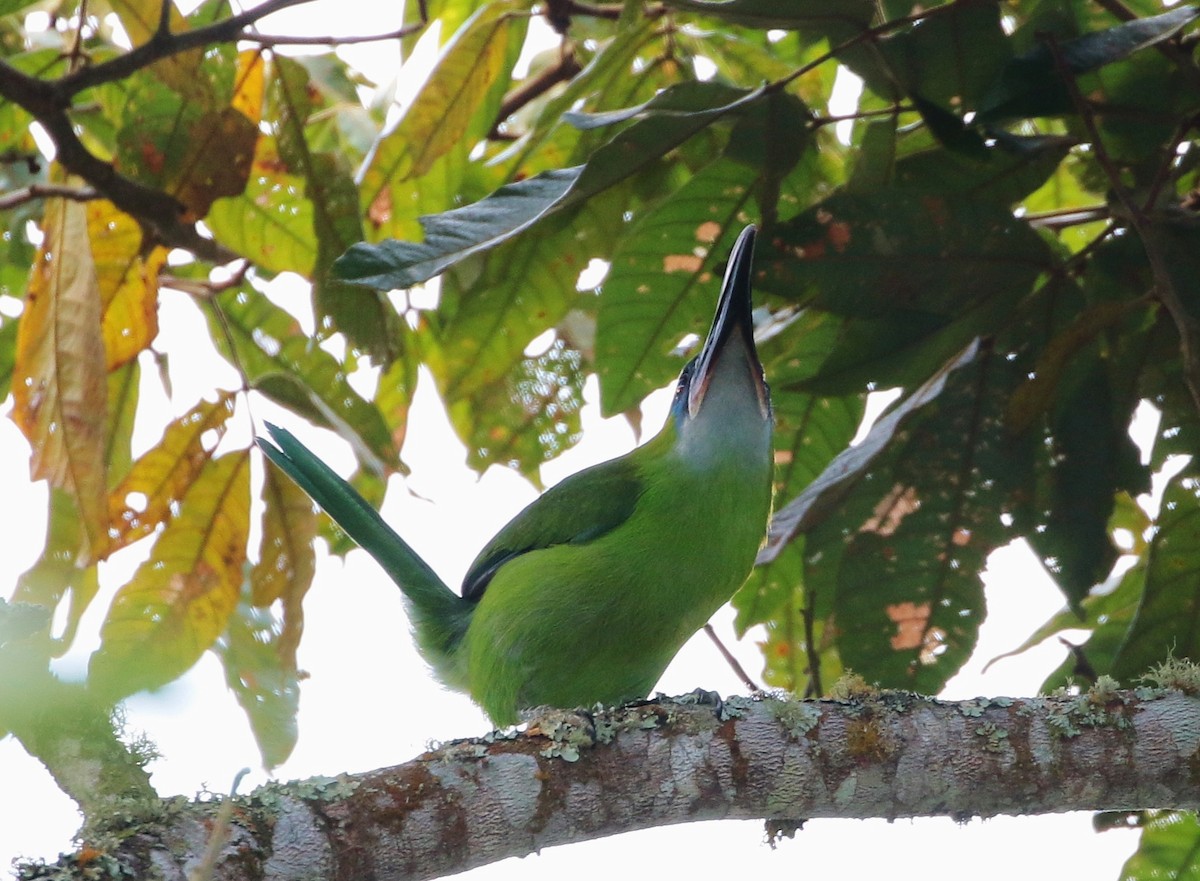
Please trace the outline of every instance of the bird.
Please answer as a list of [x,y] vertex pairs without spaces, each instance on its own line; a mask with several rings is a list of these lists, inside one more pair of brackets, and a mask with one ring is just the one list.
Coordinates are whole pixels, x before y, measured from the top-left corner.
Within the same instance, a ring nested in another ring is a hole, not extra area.
[[754,341],[751,284],[756,228],[744,228],[731,250],[713,322],[700,351],[681,371],[666,422],[658,434],[627,454],[587,468],[561,480],[523,509],[480,551],[464,577],[460,594],[453,591],[353,488],[282,427],[266,424],[270,438],[255,439],[266,456],[287,474],[397,583],[405,600],[416,644],[434,673],[447,687],[467,693],[499,727],[515,724],[537,707],[569,709],[620,705],[646,698],[677,651],[746,581],[766,534],[772,506],[772,410],[770,393]]

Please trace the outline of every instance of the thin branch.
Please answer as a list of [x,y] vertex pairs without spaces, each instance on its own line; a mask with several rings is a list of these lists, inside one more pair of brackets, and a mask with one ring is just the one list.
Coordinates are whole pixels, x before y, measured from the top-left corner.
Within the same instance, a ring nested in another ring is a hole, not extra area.
[[559,83],[570,80],[580,72],[581,68],[575,56],[572,45],[564,41],[559,59],[555,64],[540,71],[535,75],[524,80],[504,97],[488,137],[495,139],[500,136],[499,128],[506,119]]
[[806,697],[821,697],[824,693],[821,677],[821,669],[820,654],[815,642],[815,617],[810,600],[801,610],[804,627],[805,648],[809,666],[809,675],[805,693]]
[[737,659],[731,653],[720,638],[711,624],[706,623],[703,629],[714,644],[724,659],[730,666],[735,674],[751,693],[759,693],[761,689],[748,674]]
[[79,187],[55,184],[35,183],[8,193],[0,195],[0,210],[8,210],[18,206],[41,198],[58,197],[81,202],[91,201],[101,197],[98,191],[91,187]]
[[1022,218],[1034,228],[1059,229],[1110,219],[1111,211],[1108,205],[1096,205],[1092,206],[1060,209],[1051,211],[1025,214]]
[[1165,151],[1164,160],[1160,165],[1148,190],[1146,198],[1143,203],[1143,211],[1148,212],[1154,209],[1162,190],[1171,176],[1171,170],[1179,159],[1178,149],[1192,129],[1200,125],[1200,114],[1196,114],[1181,121],[1171,140],[1169,148]]
[[343,37],[307,37],[287,35],[265,35],[254,33],[247,33],[241,39],[247,42],[252,42],[267,47],[283,45],[321,45],[334,47],[374,42],[383,42],[404,38],[418,32],[427,25],[425,21],[419,21],[384,34]]
[[846,121],[853,121],[881,117],[892,117],[903,113],[916,112],[916,107],[901,104],[887,108],[861,111],[839,115],[823,116],[815,115],[811,117],[809,125],[814,128]]
[[1164,257],[1145,215],[1122,182],[1119,171],[1103,142],[1091,107],[1080,92],[1074,75],[1065,62],[1058,41],[1049,35],[1047,43],[1057,70],[1088,133],[1096,159],[1127,219],[1141,241],[1149,263],[1158,298],[1163,304],[1175,325],[1180,339],[1180,351],[1183,375],[1194,407],[1200,413],[1200,336],[1195,322],[1176,290]]
[[[205,27],[174,33],[163,29],[163,18],[155,33],[148,41],[113,59],[69,74],[47,85],[52,92],[58,107],[65,108],[73,96],[79,92],[103,83],[118,81],[156,62],[190,50],[208,47],[214,44],[253,39],[253,34],[247,32],[247,28],[269,15],[287,8],[314,2],[314,0],[269,0],[259,6]],[[164,8],[169,8],[171,0],[164,0]]]

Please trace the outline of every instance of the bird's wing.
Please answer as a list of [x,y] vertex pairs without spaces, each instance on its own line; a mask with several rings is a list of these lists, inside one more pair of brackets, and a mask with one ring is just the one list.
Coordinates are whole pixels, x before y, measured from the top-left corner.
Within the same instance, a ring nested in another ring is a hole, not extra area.
[[599,464],[568,477],[534,501],[502,528],[475,559],[463,581],[462,597],[477,602],[500,567],[515,557],[531,551],[563,544],[581,544],[594,540],[620,525],[631,515],[643,489],[643,481],[634,462],[626,457]]

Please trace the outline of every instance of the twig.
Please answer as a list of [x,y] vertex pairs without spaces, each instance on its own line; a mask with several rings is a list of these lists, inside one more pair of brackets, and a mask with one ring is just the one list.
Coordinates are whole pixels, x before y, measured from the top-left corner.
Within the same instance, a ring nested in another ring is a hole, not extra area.
[[809,682],[805,692],[806,697],[820,697],[824,694],[821,681],[819,653],[815,644],[814,628],[814,617],[810,602],[801,609],[801,614],[804,624],[804,631],[805,649],[809,666]]
[[[221,43],[233,42],[254,37],[246,29],[261,19],[284,9],[313,2],[315,0],[269,0],[259,6],[205,27],[175,33],[169,32],[169,14],[164,14],[155,33],[148,41],[113,59],[70,73],[56,81],[46,84],[58,107],[65,107],[73,96],[79,92],[100,84],[120,80],[156,62],[187,51]],[[164,0],[164,9],[169,11],[170,0]]]
[[35,183],[0,196],[0,210],[7,210],[40,198],[58,197],[81,202],[91,201],[101,197],[98,191],[91,187],[78,187],[65,185],[42,183]]
[[500,127],[507,118],[560,82],[568,81],[579,73],[582,69],[575,57],[572,45],[564,40],[561,54],[557,63],[524,80],[504,97],[489,135],[493,139],[500,137]]
[[253,42],[266,47],[272,47],[282,45],[321,45],[334,47],[374,42],[382,42],[404,38],[418,32],[427,25],[425,21],[419,21],[384,34],[343,37],[307,37],[287,35],[265,35],[254,33],[247,33],[239,39],[248,42]]
[[1074,76],[1066,64],[1057,41],[1051,35],[1046,40],[1058,73],[1067,89],[1091,140],[1095,156],[1128,220],[1141,241],[1149,262],[1157,296],[1173,320],[1180,338],[1180,349],[1183,375],[1195,408],[1200,413],[1200,365],[1196,324],[1178,295],[1157,240],[1152,234],[1141,207],[1136,205],[1121,180],[1119,172],[1101,138],[1092,110],[1080,92]]
[[1092,206],[1069,208],[1037,213],[1027,213],[1023,218],[1030,226],[1037,228],[1058,229],[1108,219],[1112,216],[1108,205],[1096,205]]
[[1160,194],[1170,176],[1171,169],[1179,158],[1178,149],[1185,139],[1189,131],[1200,124],[1200,113],[1181,122],[1171,140],[1169,148],[1165,151],[1164,160],[1157,170],[1142,207],[1147,212],[1153,210]]
[[757,693],[762,690],[746,672],[737,659],[732,655],[716,633],[711,624],[705,624],[703,629],[713,642],[722,656],[730,666],[734,672],[750,692]]
[[896,105],[892,107],[874,110],[868,110],[839,115],[823,116],[815,115],[811,117],[809,125],[814,128],[846,121],[852,121],[880,117],[893,117],[903,113],[916,112],[916,108],[908,105]]
[[216,295],[230,289],[241,285],[251,266],[250,260],[243,259],[239,266],[231,273],[230,277],[222,281],[203,280],[192,278],[185,278],[167,274],[160,275],[160,285],[182,292],[199,299],[210,299]]
[[223,799],[212,822],[209,838],[201,858],[188,874],[188,881],[211,881],[215,876],[216,865],[229,838],[234,817],[235,797],[239,786],[243,778],[250,773],[250,768],[243,768],[236,774],[228,797]]

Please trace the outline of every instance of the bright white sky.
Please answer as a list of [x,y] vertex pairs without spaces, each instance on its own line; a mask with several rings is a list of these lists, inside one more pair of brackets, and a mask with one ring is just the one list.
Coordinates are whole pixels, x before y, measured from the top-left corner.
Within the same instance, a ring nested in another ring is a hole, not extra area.
[[[1131,832],[1092,833],[1090,813],[1033,818],[1001,818],[960,826],[942,819],[914,821],[811,821],[796,838],[773,851],[764,845],[761,823],[728,821],[653,830],[555,849],[473,871],[474,879],[524,879],[532,874],[583,879],[610,877],[612,864],[652,867],[669,855],[672,873],[702,872],[700,876],[877,877],[900,881],[967,875],[976,881],[1009,881],[1013,876],[1113,878],[1137,841]],[[445,691],[433,680],[411,645],[398,591],[363,551],[352,552],[344,565],[326,557],[320,544],[317,580],[305,603],[306,628],[299,661],[312,677],[302,685],[299,746],[276,775],[279,780],[366,770],[406,761],[432,742],[482,734],[491,726],[465,696]],[[403,456],[414,472],[407,485],[393,485],[383,514],[450,584],[457,584],[479,547],[536,494],[524,480],[495,467],[479,479],[464,467],[465,455],[427,381],[418,389]],[[212,656],[206,656],[185,678],[160,692],[128,701],[129,728],[149,734],[164,756],[150,767],[161,795],[227,790],[239,769],[253,767],[242,792],[266,781],[248,726]],[[998,663],[983,677],[985,661],[1012,648],[1063,604],[1060,597],[1029,552],[1013,549],[994,554],[987,574],[989,609],[977,654],[942,696],[1031,695],[1064,654],[1055,643]],[[53,858],[68,847],[79,817],[40,765],[9,738],[0,742],[0,867],[16,856]],[[167,401],[149,363],[143,368],[143,401],[156,415],[135,434],[135,455],[157,442],[164,414],[182,415],[201,397],[239,385],[233,373],[193,332],[201,316],[185,295],[164,291],[159,349],[171,353],[175,397]],[[28,482],[28,446],[12,424],[7,401],[0,411],[0,486],[6,487],[5,553],[0,554],[0,593],[9,594],[18,574],[33,563],[44,543],[45,488]],[[583,415],[586,436],[580,446],[543,470],[548,485],[591,463],[620,454],[633,446],[633,436],[623,421],[599,419],[594,382]],[[730,695],[743,689],[702,634],[686,646],[660,682],[660,690],[677,695],[701,685]],[[146,552],[135,546],[102,565],[103,590],[83,622],[77,647],[57,668],[63,676],[82,675],[113,591],[129,577]],[[288,425],[343,474],[354,469],[350,451],[336,439],[256,399],[254,416]],[[392,29],[371,0],[339,0],[330,25],[343,35]],[[735,644],[728,607],[714,619],[719,632],[752,675],[762,668],[753,635]],[[391,47],[365,47],[354,53],[355,62],[381,82],[393,77],[397,54]],[[276,17],[264,31],[327,30],[300,10]],[[669,395],[660,392],[646,406],[647,435],[661,426]],[[250,430],[243,403],[225,442],[232,447],[246,444]],[[306,296],[294,286],[274,293],[288,309],[304,315]],[[334,5],[324,0],[311,8],[320,15]]]

